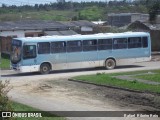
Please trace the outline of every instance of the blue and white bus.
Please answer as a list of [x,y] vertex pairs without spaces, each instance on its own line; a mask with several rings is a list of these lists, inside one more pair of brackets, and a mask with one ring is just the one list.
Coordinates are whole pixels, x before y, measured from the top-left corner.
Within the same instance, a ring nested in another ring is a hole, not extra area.
[[107,69],[114,69],[116,65],[122,65],[131,64],[135,62],[149,61],[151,58],[151,45],[150,34],[145,32],[127,32],[123,33],[102,33],[90,35],[82,35],[60,36],[50,36],[36,37],[18,38],[14,38],[12,41],[11,63],[12,69],[22,72],[30,72],[39,71],[43,74],[47,74],[52,70],[61,70],[68,69],[85,68],[98,67],[103,66]]

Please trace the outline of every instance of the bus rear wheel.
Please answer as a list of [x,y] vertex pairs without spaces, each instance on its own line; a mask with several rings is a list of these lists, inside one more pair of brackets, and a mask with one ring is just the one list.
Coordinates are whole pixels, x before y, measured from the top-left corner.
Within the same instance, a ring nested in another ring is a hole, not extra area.
[[114,69],[116,65],[116,63],[114,59],[107,59],[105,62],[105,68],[108,70]]
[[44,63],[40,66],[40,70],[41,74],[49,74],[50,73],[50,69],[51,69],[49,64],[45,63]]

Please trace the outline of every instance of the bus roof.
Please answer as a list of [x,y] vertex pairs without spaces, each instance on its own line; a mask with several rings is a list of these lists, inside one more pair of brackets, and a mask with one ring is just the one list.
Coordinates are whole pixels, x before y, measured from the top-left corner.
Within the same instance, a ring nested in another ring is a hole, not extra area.
[[86,40],[97,39],[112,38],[120,38],[133,37],[148,36],[149,36],[149,33],[145,32],[125,32],[123,33],[101,33],[89,35],[79,35],[81,34],[66,36],[57,36],[59,35],[50,36],[34,37],[30,37],[18,38],[14,38],[14,40],[19,40],[25,42],[44,42],[59,41],[64,41],[79,40]]

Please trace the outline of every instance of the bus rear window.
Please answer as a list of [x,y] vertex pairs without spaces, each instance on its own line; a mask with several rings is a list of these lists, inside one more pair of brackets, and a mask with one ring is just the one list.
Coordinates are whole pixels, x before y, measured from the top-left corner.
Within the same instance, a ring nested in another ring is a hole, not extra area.
[[148,47],[148,38],[146,37],[142,37],[142,41],[143,47],[144,48]]

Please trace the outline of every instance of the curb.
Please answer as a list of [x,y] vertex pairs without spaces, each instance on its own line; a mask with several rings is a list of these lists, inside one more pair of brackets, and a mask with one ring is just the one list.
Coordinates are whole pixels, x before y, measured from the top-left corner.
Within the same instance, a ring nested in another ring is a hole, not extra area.
[[146,93],[156,95],[160,95],[160,93],[151,92],[145,91],[134,90],[132,89],[119,87],[107,85],[103,85],[90,82],[83,81],[79,80],[72,79],[68,79],[68,81],[70,81],[82,83],[93,85],[101,87],[114,88],[112,89],[122,90],[130,92],[142,93]]
[[11,70],[13,69],[7,68],[0,68],[2,70]]

